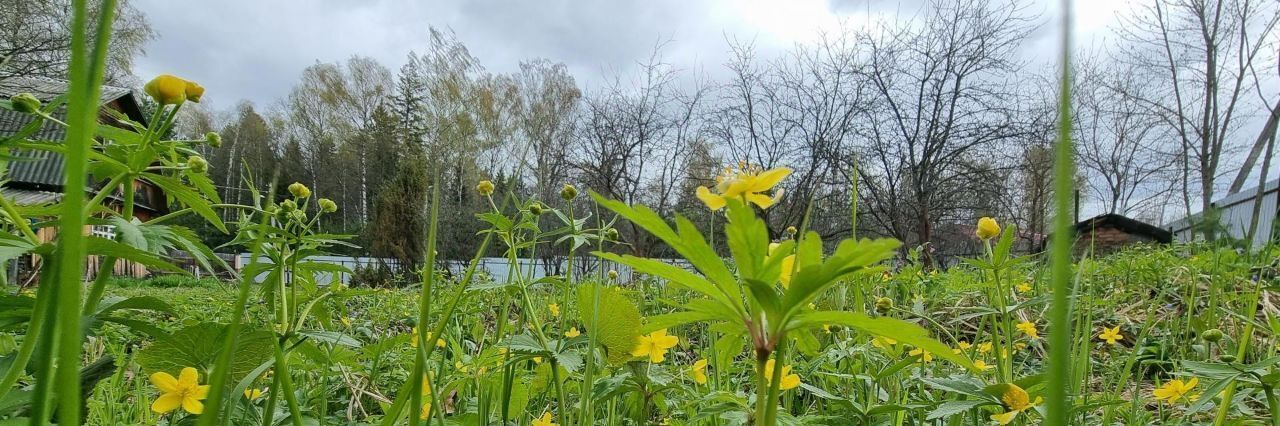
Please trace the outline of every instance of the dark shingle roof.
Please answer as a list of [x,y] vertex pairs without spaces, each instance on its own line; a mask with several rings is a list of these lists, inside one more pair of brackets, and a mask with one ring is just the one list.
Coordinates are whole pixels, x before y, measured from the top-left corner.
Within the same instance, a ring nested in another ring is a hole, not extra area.
[[1173,234],[1168,230],[1117,214],[1104,214],[1080,222],[1075,225],[1076,235],[1091,231],[1097,228],[1110,227],[1118,229],[1132,235],[1143,235],[1161,243],[1171,243]]
[[[10,162],[6,178],[15,186],[24,186],[46,190],[61,191],[63,163],[61,155],[48,151],[26,150],[15,150],[12,155],[17,158]],[[20,93],[30,93],[43,102],[50,102],[68,91],[68,82],[42,77],[13,77],[0,80],[0,97],[7,98]],[[117,102],[127,115],[138,121],[142,120],[137,103],[130,89],[103,85],[100,103],[104,105]],[[0,110],[0,135],[13,135],[33,120],[32,116],[8,110]],[[65,136],[64,127],[46,122],[30,139],[40,141],[61,142]],[[65,118],[65,108],[60,108],[51,114],[58,119]]]

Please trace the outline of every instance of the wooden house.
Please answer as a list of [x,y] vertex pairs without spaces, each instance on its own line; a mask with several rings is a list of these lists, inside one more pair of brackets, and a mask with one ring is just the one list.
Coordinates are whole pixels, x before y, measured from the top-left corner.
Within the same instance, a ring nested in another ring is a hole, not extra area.
[[[0,195],[20,206],[33,206],[53,204],[61,199],[64,189],[62,155],[49,151],[16,149],[7,154],[13,157],[7,164],[7,168],[0,183]],[[124,128],[112,112],[122,114],[132,120],[143,123],[147,120],[141,109],[139,100],[130,89],[103,85],[100,101],[99,123]],[[19,93],[30,93],[46,104],[67,92],[69,88],[67,81],[38,77],[13,77],[0,80],[0,97],[7,99]],[[135,189],[135,216],[144,221],[156,216],[166,213],[165,197],[160,188],[140,181]],[[34,119],[31,115],[0,109],[0,136],[13,135]],[[46,123],[28,140],[59,143],[65,138],[65,128],[55,123]],[[115,265],[115,274],[139,277],[147,275],[147,269],[140,265],[122,261]],[[107,238],[114,238],[115,232],[112,226],[87,226],[85,233]],[[54,237],[55,228],[41,228],[37,234],[46,242]],[[89,274],[96,273],[99,260],[91,256],[87,262]],[[85,190],[94,193],[104,182],[92,182]],[[65,116],[65,106],[53,112],[53,116],[60,119]],[[118,190],[110,199],[118,205],[123,192]]]

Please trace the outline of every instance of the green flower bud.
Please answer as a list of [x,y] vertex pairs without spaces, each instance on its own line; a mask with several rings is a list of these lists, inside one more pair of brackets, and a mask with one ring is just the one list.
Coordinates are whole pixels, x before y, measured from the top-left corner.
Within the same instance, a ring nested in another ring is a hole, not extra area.
[[619,232],[614,228],[610,228],[605,231],[604,236],[607,240],[612,241],[618,241],[620,237]]
[[332,213],[337,211],[338,207],[336,203],[332,200],[327,198],[320,198],[318,201],[318,205],[321,211],[325,213]]
[[795,235],[798,231],[796,227],[794,226],[790,226],[786,228],[786,232],[790,235]]
[[211,147],[215,148],[219,148],[222,144],[222,140],[220,134],[213,132],[209,132],[205,134],[205,140]]
[[30,93],[19,93],[19,94],[12,96],[10,100],[14,111],[29,114],[39,111],[41,107],[41,101],[32,94]]
[[541,204],[534,202],[529,207],[529,212],[534,215],[540,215],[544,212],[543,208]]
[[1221,354],[1219,358],[1222,362],[1229,363],[1234,362],[1237,360],[1235,355],[1229,354]]
[[481,180],[477,185],[476,189],[481,195],[486,196],[491,196],[495,189],[495,185],[491,181],[487,180]]
[[311,194],[311,191],[308,187],[301,183],[296,182],[289,185],[288,190],[294,197],[299,198],[309,198]]
[[617,279],[619,275],[618,271],[614,270],[609,270],[608,272],[608,276],[610,280],[615,280]]
[[297,206],[295,202],[290,199],[285,199],[280,205],[281,210],[284,212],[289,213],[296,210]]
[[875,310],[879,313],[884,314],[891,310],[894,306],[894,302],[890,299],[886,297],[881,297],[876,299],[875,304]]
[[206,160],[200,156],[196,155],[193,155],[188,157],[187,163],[187,167],[192,171],[196,173],[205,173],[208,169],[208,164]]
[[1221,340],[1224,336],[1223,332],[1219,329],[1214,328],[1204,331],[1201,337],[1207,342],[1215,343]]
[[574,199],[578,193],[578,190],[573,185],[569,184],[565,184],[560,192],[561,198],[567,201]]

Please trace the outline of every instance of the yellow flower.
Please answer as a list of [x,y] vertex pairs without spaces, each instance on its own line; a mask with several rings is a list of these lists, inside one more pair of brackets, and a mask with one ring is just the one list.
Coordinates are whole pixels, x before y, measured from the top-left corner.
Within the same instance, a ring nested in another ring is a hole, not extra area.
[[829,324],[823,324],[822,327],[824,333],[829,334],[831,333],[831,325]]
[[994,218],[986,217],[981,217],[978,222],[976,232],[977,237],[983,240],[988,240],[999,235],[1001,228]]
[[558,304],[552,303],[547,306],[550,312],[553,317],[559,317],[560,315],[560,308]]
[[953,353],[959,354],[969,349],[972,345],[966,341],[961,341],[957,343],[957,348],[953,349]]
[[708,379],[706,374],[706,370],[708,363],[705,359],[700,359],[695,362],[689,372],[690,375],[697,384],[706,384]]
[[564,336],[568,338],[572,338],[580,336],[580,331],[575,327],[570,327],[572,328],[568,331],[564,333]]
[[205,90],[202,86],[197,83],[187,80],[185,85],[184,92],[187,100],[199,103],[202,96]]
[[1119,332],[1120,327],[1108,328],[1104,326],[1102,329],[1103,331],[1097,336],[1101,339],[1105,340],[1109,344],[1115,345],[1118,341],[1123,340],[1123,336]]
[[345,316],[340,317],[340,319],[343,325],[349,328],[352,324],[349,318]]
[[1019,284],[1016,288],[1019,293],[1026,293],[1032,291],[1032,287],[1029,283],[1025,282],[1024,282]]
[[1171,403],[1178,402],[1179,400],[1194,401],[1194,396],[1187,395],[1198,383],[1198,378],[1192,378],[1185,383],[1180,379],[1175,379],[1167,382],[1159,388],[1153,390],[1152,394],[1158,401],[1167,401]]
[[542,416],[536,419],[532,422],[531,426],[558,426],[558,424],[552,422],[553,418],[551,412],[545,412]]
[[175,105],[180,104],[187,99],[187,81],[181,78],[168,74],[162,74],[157,76],[144,85],[144,92],[150,96],[161,105]]
[[201,414],[204,408],[202,402],[208,395],[209,385],[199,385],[199,376],[197,370],[191,366],[181,369],[178,379],[166,372],[154,372],[150,377],[152,384],[161,391],[161,395],[152,403],[151,408],[156,413],[167,413],[180,407],[192,414]]
[[[412,347],[417,348],[420,340],[419,335],[418,328],[414,327],[412,330],[412,335],[410,343]],[[438,338],[435,341],[436,346],[440,348],[445,348],[447,344],[445,340]],[[430,340],[431,336],[429,334],[426,340]]]
[[878,348],[887,350],[898,343],[895,339],[890,338],[886,337],[878,336],[872,339],[872,345]]
[[922,362],[927,363],[933,361],[933,356],[931,353],[920,348],[912,349],[908,354],[910,356],[920,356]]
[[991,342],[983,342],[985,343],[980,343],[978,346],[979,353],[987,353],[991,351],[993,346]]
[[305,185],[299,182],[296,182],[291,184],[287,187],[288,191],[295,197],[300,198],[308,198],[311,194],[311,190]]
[[984,360],[976,360],[972,362],[974,366],[981,371],[984,371],[990,369],[991,367],[990,365],[986,364]]
[[781,190],[776,191],[772,197],[763,193],[770,190],[791,173],[791,169],[785,167],[762,171],[761,167],[742,164],[736,169],[726,168],[717,178],[716,193],[704,186],[697,187],[696,196],[706,204],[712,211],[724,208],[727,199],[732,198],[739,199],[756,205],[763,209],[767,209],[777,202],[783,194]]
[[668,336],[666,329],[662,329],[643,336],[638,336],[636,347],[632,350],[632,355],[638,357],[648,356],[651,363],[661,363],[665,358],[665,354],[667,350],[677,345],[679,341],[678,336]]
[[1034,323],[1027,321],[1023,321],[1016,325],[1016,328],[1020,330],[1026,334],[1030,338],[1034,340],[1039,338],[1038,331]]
[[420,420],[429,420],[431,413],[431,403],[430,401],[424,402],[421,408],[420,413],[420,417],[419,415]]
[[991,419],[996,421],[1002,425],[1006,425],[1013,421],[1020,412],[1035,407],[1043,402],[1043,398],[1038,396],[1034,402],[1030,401],[1029,394],[1019,386],[1010,383],[1004,386],[1008,386],[1000,398],[1007,411],[1003,413],[991,415]]
[[259,398],[263,395],[263,391],[260,389],[245,389],[244,394],[245,397],[250,400],[255,400]]
[[[792,367],[788,365],[784,365],[780,373],[781,377],[779,385],[779,390],[788,390],[797,387],[801,384],[801,378],[796,374],[792,374],[791,371]],[[774,359],[770,359],[766,363],[764,370],[764,376],[767,383],[771,383],[774,371],[775,361]]]
[[491,181],[487,180],[481,180],[477,185],[476,189],[481,195],[486,196],[491,196],[495,189],[495,185]]
[[795,261],[795,255],[789,255],[783,259],[781,263],[781,267],[780,280],[784,288],[788,288],[793,276]]

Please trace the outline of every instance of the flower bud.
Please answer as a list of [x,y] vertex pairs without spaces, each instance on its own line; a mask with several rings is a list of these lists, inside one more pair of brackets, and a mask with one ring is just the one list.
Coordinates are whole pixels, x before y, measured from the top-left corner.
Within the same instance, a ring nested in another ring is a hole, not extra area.
[[614,228],[610,228],[605,231],[604,236],[606,240],[613,241],[618,241],[620,237],[619,232]]
[[10,100],[13,108],[17,112],[30,114],[39,111],[41,106],[41,101],[38,99],[31,93],[19,93],[19,94],[12,96]]
[[167,74],[161,74],[149,81],[144,87],[144,91],[162,106],[167,105],[176,105],[185,101],[187,94],[187,81],[178,77]]
[[786,229],[787,234],[791,235],[795,235],[798,231],[796,227],[794,226],[788,226]]
[[529,212],[534,215],[541,215],[544,211],[544,210],[541,204],[536,202],[529,205]]
[[208,164],[206,160],[200,156],[196,155],[190,155],[187,160],[187,167],[192,171],[196,173],[205,173],[208,169]]
[[336,203],[332,200],[327,198],[320,198],[318,201],[318,205],[320,210],[325,213],[332,213],[337,211],[338,207]]
[[999,235],[1001,228],[994,218],[987,217],[983,217],[979,219],[976,231],[977,237],[983,240],[988,240]]
[[1224,336],[1223,332],[1219,329],[1214,328],[1204,331],[1201,336],[1206,342],[1215,343],[1221,340]]
[[617,279],[619,275],[618,271],[614,270],[609,270],[608,272],[608,276],[610,280],[615,280]]
[[205,134],[205,140],[211,147],[215,148],[219,148],[222,144],[222,139],[218,133],[214,132],[209,132]]
[[184,92],[187,99],[193,102],[199,102],[205,90],[202,86],[197,83],[190,81],[186,81],[185,89]]
[[311,190],[303,184],[298,182],[289,185],[288,190],[294,197],[299,198],[309,198],[311,194]]
[[494,184],[488,180],[481,180],[477,185],[476,189],[481,195],[486,196],[490,196],[494,192],[495,188]]
[[881,297],[876,299],[875,304],[875,310],[879,313],[884,314],[893,308],[894,302],[890,299],[886,297]]
[[560,192],[561,197],[566,201],[574,199],[578,193],[578,190],[573,185],[569,184],[565,184]]
[[280,208],[282,212],[289,213],[297,209],[297,205],[292,199],[287,199],[280,203]]
[[1219,359],[1223,362],[1228,363],[1235,362],[1237,359],[1235,355],[1231,354],[1224,354],[1226,353],[1219,355]]

